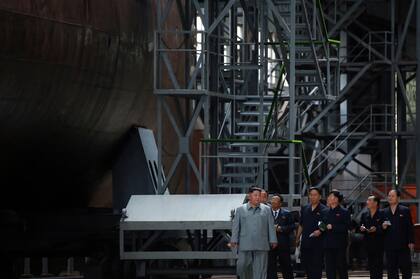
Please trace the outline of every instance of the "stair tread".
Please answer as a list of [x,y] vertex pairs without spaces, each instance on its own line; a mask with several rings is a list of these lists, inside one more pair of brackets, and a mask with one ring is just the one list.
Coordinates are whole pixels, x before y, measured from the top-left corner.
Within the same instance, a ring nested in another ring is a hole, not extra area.
[[[260,112],[258,111],[241,111],[240,114],[243,115],[256,116],[260,115]],[[263,111],[263,115],[267,115],[270,113],[267,111]]]
[[260,126],[260,123],[258,122],[238,122],[237,125],[240,126],[251,126],[256,127]]
[[[242,95],[248,99],[258,99],[262,96],[258,95],[254,95],[250,94],[251,95]],[[264,95],[261,97],[266,98],[271,98],[275,95]]]
[[237,132],[233,134],[236,136],[244,136],[257,137],[261,134],[257,132]]
[[245,152],[241,151],[233,152],[235,151],[231,151],[229,152],[219,152],[218,155],[226,156],[230,156],[232,157],[236,156],[238,157],[255,156],[262,156],[261,152],[251,152],[247,151]]
[[237,147],[245,146],[252,147],[257,147],[261,144],[260,143],[256,143],[240,142],[236,142],[231,144],[230,145],[230,146]]
[[243,102],[243,105],[254,106],[261,106],[259,105],[267,106],[271,106],[272,102],[265,102],[261,103],[260,101],[247,101]]
[[311,81],[302,81],[294,83],[297,85],[295,86],[316,86],[321,84],[319,82]]
[[226,178],[227,177],[236,177],[234,178],[243,177],[254,177],[258,175],[255,173],[245,172],[243,173],[222,173],[221,176]]
[[251,168],[258,167],[258,163],[245,163],[239,162],[241,163],[237,162],[239,163],[227,163],[222,166],[230,168],[231,167],[246,168]]
[[303,70],[296,69],[296,74],[303,75],[317,75],[318,71],[314,69],[314,70],[301,69]]

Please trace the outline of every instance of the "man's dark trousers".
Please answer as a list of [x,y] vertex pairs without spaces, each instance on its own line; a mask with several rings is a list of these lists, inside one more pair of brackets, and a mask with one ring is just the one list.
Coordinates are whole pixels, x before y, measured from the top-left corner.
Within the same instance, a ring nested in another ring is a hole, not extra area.
[[340,248],[329,248],[324,250],[326,263],[326,275],[328,279],[333,279],[337,278],[336,274],[338,274],[338,278],[343,279],[348,279],[347,265],[346,256],[346,249]]
[[368,266],[370,274],[370,278],[373,279],[382,279],[383,277],[383,263],[384,251],[383,244],[382,246],[370,247],[368,246],[367,250],[368,258]]
[[402,276],[403,279],[408,279],[412,278],[411,255],[410,250],[408,247],[405,249],[391,250],[387,250],[385,254],[386,254],[387,268],[388,275],[388,279],[395,279],[399,278],[399,270],[401,270]]
[[303,248],[305,249],[301,249],[301,260],[308,279],[321,279],[322,277],[323,261],[324,256],[323,253],[323,249],[319,249]]
[[278,263],[279,263],[282,274],[284,279],[293,279],[293,273],[290,255],[290,252],[284,249],[274,249],[269,252],[268,263],[268,274],[267,279],[277,279]]

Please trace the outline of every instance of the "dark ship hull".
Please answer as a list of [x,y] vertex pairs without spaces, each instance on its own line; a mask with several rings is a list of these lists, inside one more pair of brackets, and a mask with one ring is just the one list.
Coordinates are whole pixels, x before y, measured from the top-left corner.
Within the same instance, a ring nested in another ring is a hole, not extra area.
[[119,144],[131,126],[138,125],[154,128],[154,99],[152,90],[153,44],[155,1],[118,0],[85,0],[57,1],[53,0],[11,1],[1,0],[0,5],[0,121],[0,175],[2,190],[0,208],[64,208],[89,206],[93,194],[101,183],[110,183],[109,174]]
[[[20,276],[23,272],[23,257],[30,257],[33,262],[39,262],[41,257],[57,258],[78,257],[91,257],[101,263],[102,278],[112,278],[111,265],[119,272],[118,233],[119,216],[112,208],[112,166],[131,127],[140,125],[154,130],[156,114],[153,90],[153,42],[156,17],[156,1],[150,0],[0,0],[0,181],[1,185],[0,204],[0,277],[11,278]],[[56,275],[64,260],[59,260],[60,264],[50,267]]]

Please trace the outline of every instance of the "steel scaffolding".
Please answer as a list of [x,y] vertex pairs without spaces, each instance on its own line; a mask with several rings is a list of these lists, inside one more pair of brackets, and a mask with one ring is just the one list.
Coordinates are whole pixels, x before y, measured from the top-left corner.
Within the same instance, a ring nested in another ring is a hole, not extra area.
[[[179,150],[165,181],[160,181],[162,193],[171,182],[183,157],[188,162],[187,167],[197,180],[200,193],[236,193],[256,184],[270,190],[287,194],[289,206],[298,205],[308,186],[320,187],[326,191],[332,186],[337,187],[343,173],[350,176],[354,187],[349,191],[355,199],[348,202],[352,205],[362,201],[363,194],[359,191],[373,188],[361,187],[372,174],[387,173],[386,187],[410,183],[406,178],[414,173],[418,185],[420,172],[411,162],[420,157],[419,146],[416,142],[416,103],[407,93],[408,83],[413,82],[420,55],[417,36],[417,60],[408,54],[407,37],[413,37],[412,20],[417,5],[417,28],[419,24],[419,4],[417,0],[408,1],[408,6],[394,0],[382,2],[389,18],[382,19],[389,25],[372,23],[362,18],[376,1],[350,0],[346,1],[326,0],[226,0],[222,1],[196,0],[175,1],[157,0],[159,13],[155,42],[155,93],[158,97],[158,132],[159,164],[162,165],[162,116],[167,116],[178,137]],[[200,145],[200,157],[197,163],[191,153],[191,134],[198,120],[203,122],[204,136]],[[175,28],[167,19],[178,15],[183,29]],[[418,202],[414,194],[402,187],[407,199]],[[182,128],[175,116],[182,112],[186,119]],[[355,173],[352,166],[364,169],[368,173]],[[359,158],[363,154],[370,156],[367,163]]]

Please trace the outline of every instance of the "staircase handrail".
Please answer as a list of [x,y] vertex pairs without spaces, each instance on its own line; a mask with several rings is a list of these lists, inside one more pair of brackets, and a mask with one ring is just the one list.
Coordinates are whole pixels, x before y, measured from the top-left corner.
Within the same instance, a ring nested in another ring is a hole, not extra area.
[[[344,130],[346,129],[343,129],[319,152],[317,156],[315,156],[313,161],[317,160],[321,156],[335,143],[336,143],[341,136],[348,131]],[[354,133],[368,120],[369,120],[371,116],[372,115],[368,114],[347,136],[343,139],[339,145],[335,146],[333,151],[336,150]],[[370,111],[372,106],[368,106],[361,112],[351,121],[346,125],[349,127],[354,124],[357,120],[363,116],[366,111]],[[331,155],[327,155],[310,171],[310,175],[311,174],[316,170],[328,159],[329,159]]]
[[265,125],[263,133],[264,138],[265,138],[274,113],[274,107],[276,106],[279,92],[282,92],[284,87],[284,82],[285,84],[286,77],[283,78],[283,74],[285,73],[285,64],[282,64],[280,71],[279,79],[275,90],[274,93],[273,99],[270,108],[269,113],[266,118]]
[[[368,185],[366,186],[370,186],[373,182],[373,178],[377,176],[384,175],[392,175],[392,173],[390,172],[371,172],[373,173],[369,173],[362,177],[352,188],[351,192],[347,195],[346,200],[350,200],[350,197],[358,190],[359,186],[365,182],[369,177],[370,179],[370,181]],[[355,201],[357,201],[361,194],[365,191],[367,187],[366,187],[362,189],[364,190],[358,192],[356,198],[355,198],[350,202],[348,206],[349,206],[353,205]]]

